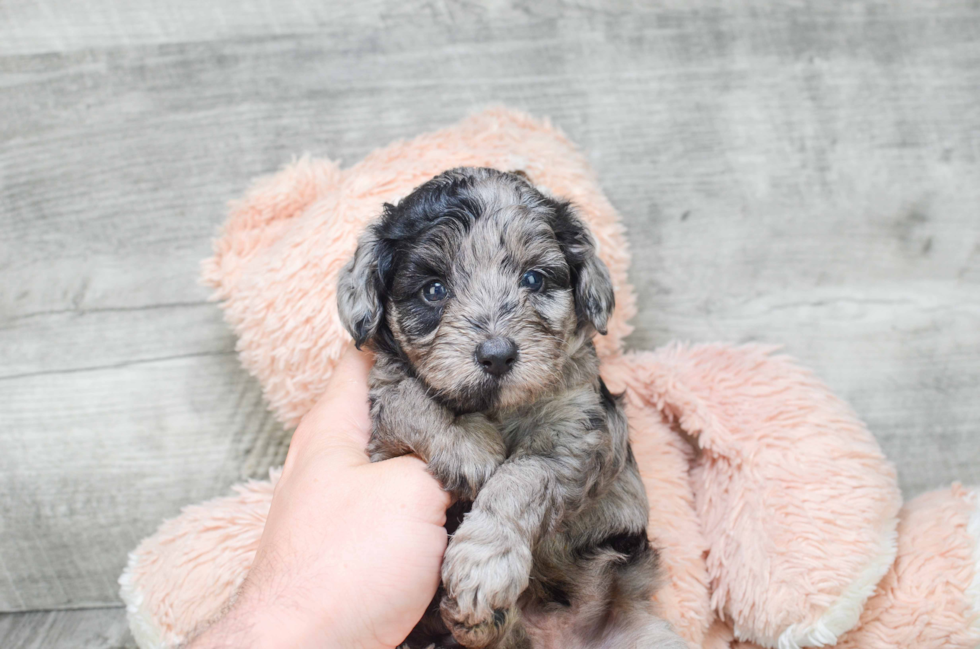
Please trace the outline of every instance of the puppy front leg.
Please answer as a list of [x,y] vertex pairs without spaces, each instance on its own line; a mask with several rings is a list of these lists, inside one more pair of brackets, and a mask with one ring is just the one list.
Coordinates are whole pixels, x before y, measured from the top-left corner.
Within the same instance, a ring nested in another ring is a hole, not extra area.
[[373,431],[368,449],[373,462],[414,452],[427,462],[429,470],[441,483],[445,489],[459,498],[472,500],[505,458],[505,446],[499,430],[483,415],[478,413],[457,416],[432,400],[426,393],[424,387],[411,377],[398,381],[375,385],[371,391]]
[[519,614],[515,609],[518,598],[527,587],[533,559],[533,549],[543,533],[557,524],[568,509],[575,508],[582,500],[589,478],[585,470],[587,463],[559,453],[553,457],[531,456],[512,458],[501,466],[480,492],[470,512],[452,538],[444,558],[442,576],[447,593],[440,605],[443,619],[457,640],[465,646],[479,648],[493,646],[509,633]]

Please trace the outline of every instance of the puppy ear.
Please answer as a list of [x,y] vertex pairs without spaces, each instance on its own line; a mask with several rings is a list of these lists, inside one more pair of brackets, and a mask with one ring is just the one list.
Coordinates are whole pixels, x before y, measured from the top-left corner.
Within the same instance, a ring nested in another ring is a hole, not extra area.
[[381,322],[383,307],[379,293],[378,246],[377,237],[373,227],[369,227],[361,236],[354,257],[341,270],[338,280],[338,312],[344,326],[354,340],[356,348],[360,349],[362,345],[376,335]]
[[525,171],[520,169],[515,169],[517,170],[512,170],[507,173],[520,177],[529,184],[533,186],[533,181]]
[[577,315],[580,322],[588,322],[601,334],[607,334],[607,325],[615,304],[614,291],[607,267],[597,255],[595,241],[584,223],[577,217],[570,203],[558,203],[556,209],[555,234],[570,267]]

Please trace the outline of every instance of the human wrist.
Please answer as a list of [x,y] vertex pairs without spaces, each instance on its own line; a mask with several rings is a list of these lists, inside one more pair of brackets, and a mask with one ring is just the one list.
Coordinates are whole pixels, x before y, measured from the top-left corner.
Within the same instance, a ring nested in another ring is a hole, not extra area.
[[286,647],[293,649],[391,649],[391,645],[385,645],[367,634],[360,633],[330,616],[293,607],[286,607],[272,603],[241,599],[222,617],[189,644],[186,649],[282,649]]
[[332,636],[329,625],[296,611],[290,611],[268,603],[262,604],[239,601],[224,615],[188,645],[187,649],[280,649],[284,647],[300,649],[317,647],[321,648],[346,647],[343,641]]

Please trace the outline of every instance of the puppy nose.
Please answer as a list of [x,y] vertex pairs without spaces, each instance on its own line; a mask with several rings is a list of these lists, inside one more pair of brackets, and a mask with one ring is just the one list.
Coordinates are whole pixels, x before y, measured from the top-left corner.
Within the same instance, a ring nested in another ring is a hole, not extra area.
[[501,376],[511,370],[517,358],[517,348],[514,342],[506,338],[499,337],[486,340],[477,346],[476,357],[478,362],[486,372],[495,376]]

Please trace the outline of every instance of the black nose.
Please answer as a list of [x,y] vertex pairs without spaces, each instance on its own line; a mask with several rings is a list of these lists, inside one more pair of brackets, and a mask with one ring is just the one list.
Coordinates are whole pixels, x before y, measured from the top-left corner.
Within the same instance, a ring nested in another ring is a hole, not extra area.
[[495,376],[501,376],[511,370],[517,358],[517,348],[513,341],[505,338],[497,337],[485,341],[478,345],[476,352],[477,361],[485,371]]

